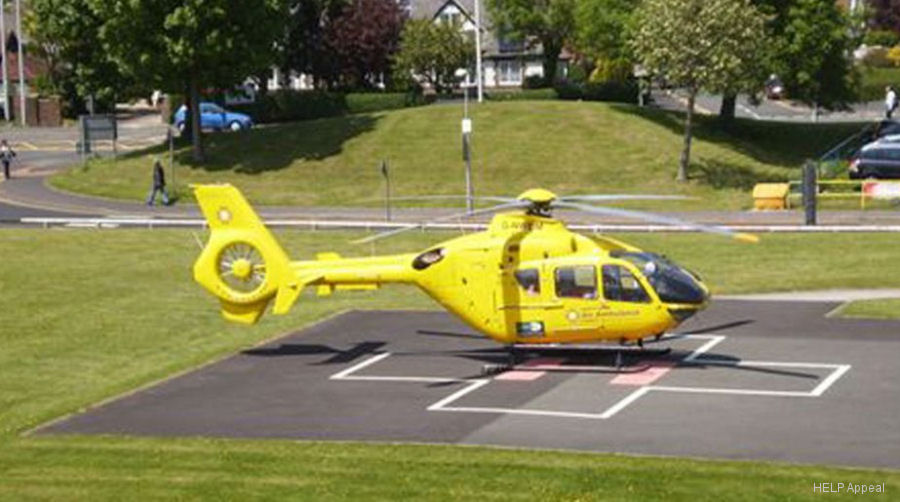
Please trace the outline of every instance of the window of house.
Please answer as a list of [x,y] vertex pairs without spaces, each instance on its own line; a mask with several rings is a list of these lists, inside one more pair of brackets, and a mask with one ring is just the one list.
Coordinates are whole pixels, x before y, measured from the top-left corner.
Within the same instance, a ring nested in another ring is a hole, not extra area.
[[519,61],[515,60],[509,60],[505,61],[499,61],[498,66],[499,80],[500,84],[509,85],[520,85],[522,80],[521,71],[521,65]]
[[515,272],[515,278],[520,287],[529,295],[540,295],[540,281],[538,269],[523,269]]
[[441,13],[439,17],[441,23],[450,25],[455,26],[461,26],[463,22],[462,14],[460,12],[450,11],[446,11]]
[[576,266],[572,267],[561,267],[556,269],[555,274],[555,284],[557,296],[561,298],[574,298],[593,299],[597,297],[596,292],[597,292],[596,269],[592,266]]
[[604,298],[608,300],[640,303],[649,302],[650,298],[646,291],[636,277],[628,270],[622,266],[614,265],[604,265],[602,268]]

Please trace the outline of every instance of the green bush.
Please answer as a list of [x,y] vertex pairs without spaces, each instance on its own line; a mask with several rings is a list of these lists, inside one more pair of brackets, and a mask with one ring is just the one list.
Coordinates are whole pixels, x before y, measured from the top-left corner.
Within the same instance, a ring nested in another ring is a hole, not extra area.
[[421,94],[396,92],[394,93],[350,93],[346,95],[346,102],[349,113],[363,113],[397,109],[413,106],[418,106],[424,104],[424,100]]
[[352,93],[348,94],[322,91],[308,91],[280,90],[261,95],[255,103],[229,106],[230,109],[250,115],[255,123],[287,122],[329,117],[352,113],[366,113],[421,105],[426,102],[420,95],[412,93]]
[[506,101],[529,100],[548,100],[559,99],[556,90],[552,88],[542,88],[540,89],[504,90],[498,91],[491,91],[486,95],[487,99],[494,101]]
[[591,84],[604,83],[612,81],[620,83],[626,82],[631,76],[633,70],[633,66],[631,62],[625,59],[597,59],[595,68],[591,73],[588,80]]
[[900,43],[900,35],[890,30],[873,30],[866,33],[864,37],[864,43],[869,46],[874,46],[891,47]]
[[558,84],[555,88],[560,99],[569,100],[601,101],[612,102],[637,103],[639,90],[637,82],[633,80],[628,80],[624,82],[609,81],[597,83],[575,84],[570,82]]
[[534,89],[539,89],[545,87],[546,85],[545,79],[540,75],[530,75],[525,77],[522,84],[522,88],[527,90]]

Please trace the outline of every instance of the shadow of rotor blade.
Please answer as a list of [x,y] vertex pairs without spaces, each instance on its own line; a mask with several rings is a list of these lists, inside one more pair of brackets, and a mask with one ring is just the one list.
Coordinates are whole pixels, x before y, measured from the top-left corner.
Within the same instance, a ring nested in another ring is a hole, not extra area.
[[746,325],[755,323],[755,320],[751,319],[742,320],[726,323],[719,325],[689,330],[678,334],[684,335],[701,334],[714,333],[720,331],[724,331]]
[[486,338],[481,335],[474,334],[468,333],[459,333],[438,331],[424,330],[417,330],[416,333],[423,335],[432,336],[449,337],[458,338],[477,339],[482,340]]

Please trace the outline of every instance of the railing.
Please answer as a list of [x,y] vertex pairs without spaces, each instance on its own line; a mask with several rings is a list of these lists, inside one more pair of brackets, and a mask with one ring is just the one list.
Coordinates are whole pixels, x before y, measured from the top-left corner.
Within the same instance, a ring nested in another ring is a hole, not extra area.
[[[882,200],[891,200],[900,199],[900,181],[862,180],[818,180],[816,198],[830,200],[846,200],[859,199],[860,209],[866,209],[867,200],[877,199]],[[787,208],[802,206],[802,181],[789,181],[790,189],[787,200]]]

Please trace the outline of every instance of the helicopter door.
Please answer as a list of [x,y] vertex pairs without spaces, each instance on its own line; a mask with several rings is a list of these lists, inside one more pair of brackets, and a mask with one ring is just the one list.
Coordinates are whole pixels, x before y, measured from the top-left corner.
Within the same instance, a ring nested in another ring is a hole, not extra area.
[[576,340],[592,336],[595,331],[603,327],[603,321],[598,315],[600,308],[598,300],[597,268],[593,265],[558,266],[554,271],[554,278],[555,293],[561,308],[554,312],[553,327],[565,338]]
[[647,317],[652,315],[654,307],[651,297],[638,279],[627,267],[620,265],[602,265],[603,295],[605,310],[604,316],[608,318],[607,329],[625,335],[641,329]]

